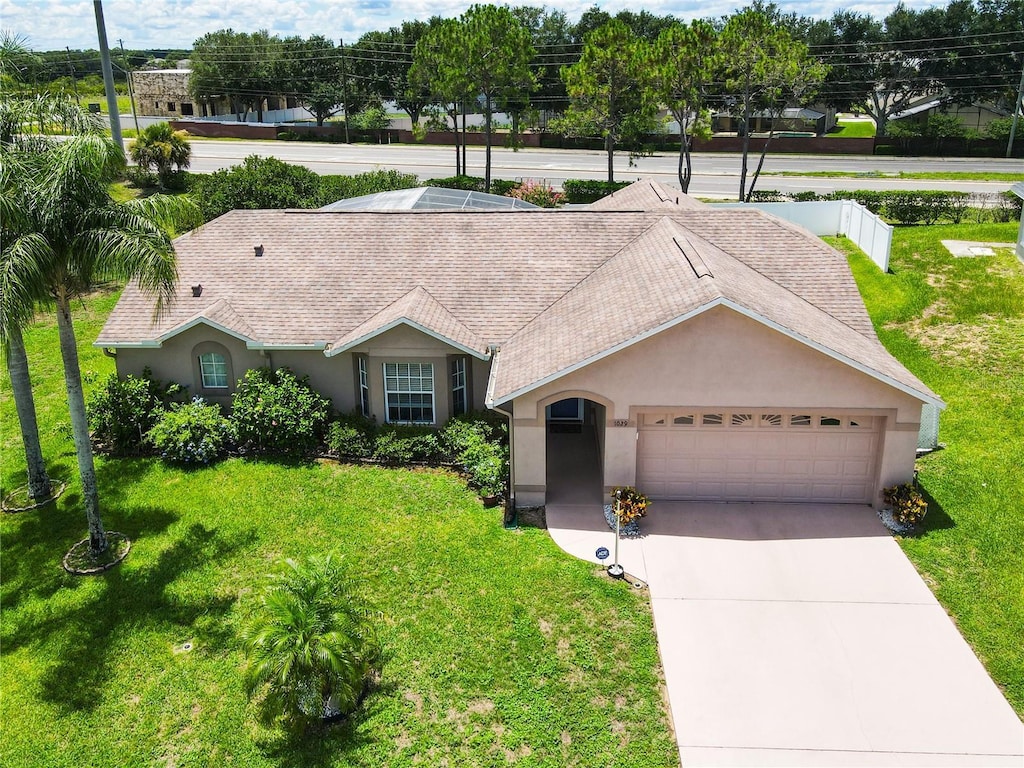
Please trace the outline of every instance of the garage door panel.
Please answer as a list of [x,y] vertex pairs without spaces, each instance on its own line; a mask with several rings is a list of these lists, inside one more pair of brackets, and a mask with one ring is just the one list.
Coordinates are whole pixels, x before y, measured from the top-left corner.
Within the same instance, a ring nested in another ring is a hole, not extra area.
[[[879,444],[876,421],[870,417],[829,414],[829,418],[798,416],[796,411],[763,418],[757,411],[734,411],[743,417],[735,420],[732,411],[720,408],[714,413],[724,413],[720,423],[705,423],[699,416],[678,426],[670,419],[656,426],[640,427],[636,476],[639,488],[653,497],[678,499],[870,502]],[[679,408],[692,414],[700,409]]]

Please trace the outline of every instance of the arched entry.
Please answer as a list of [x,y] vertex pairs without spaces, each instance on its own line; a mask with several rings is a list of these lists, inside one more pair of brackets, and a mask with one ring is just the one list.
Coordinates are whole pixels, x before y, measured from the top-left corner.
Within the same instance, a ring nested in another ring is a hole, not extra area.
[[601,504],[603,497],[603,463],[606,411],[605,404],[586,396],[590,393],[563,393],[543,401],[546,435],[546,500],[548,504]]

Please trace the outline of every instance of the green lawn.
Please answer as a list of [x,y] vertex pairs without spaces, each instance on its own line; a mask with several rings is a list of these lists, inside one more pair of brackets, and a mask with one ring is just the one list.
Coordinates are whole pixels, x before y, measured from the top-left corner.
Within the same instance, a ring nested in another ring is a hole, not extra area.
[[[940,440],[947,447],[918,461],[921,483],[932,500],[924,536],[904,539],[900,543],[1020,715],[1024,715],[1024,516],[1024,487],[1020,478],[1024,460],[1024,269],[1008,248],[994,257],[954,258],[938,243],[941,238],[1009,243],[1016,240],[1017,223],[895,228],[890,274],[883,274],[860,252],[849,255],[852,267],[880,336],[888,348],[949,404],[941,417]],[[906,663],[914,663],[914,649],[894,649]]]
[[[542,530],[505,531],[498,511],[484,509],[460,479],[447,473],[322,464],[298,465],[233,460],[191,473],[165,467],[157,459],[99,460],[98,471],[107,526],[130,535],[135,544],[126,562],[101,577],[70,577],[58,566],[63,553],[86,532],[75,483],[56,506],[0,518],[2,542],[0,705],[0,764],[6,766],[389,766],[424,765],[667,766],[678,761],[662,694],[660,665],[647,597],[561,552]],[[379,611],[385,656],[380,686],[354,721],[297,744],[256,726],[242,692],[238,627],[255,609],[266,571],[277,558],[332,550],[343,554],[360,597]],[[47,318],[26,334],[46,454],[55,473],[71,476],[74,464],[54,324]],[[112,370],[112,361],[89,346],[117,295],[107,291],[79,306],[82,367],[91,383]],[[7,489],[24,482],[19,436],[7,378],[0,380],[0,476]]]
[[876,127],[873,121],[867,120],[839,120],[837,124],[837,129],[828,133],[828,137],[845,138],[867,138],[874,137],[876,132]]
[[861,172],[829,170],[819,171],[766,171],[761,174],[767,176],[828,178],[891,178],[933,180],[1005,182],[1009,184],[1024,180],[1024,173],[989,172],[951,171],[925,172],[883,172],[877,171]]

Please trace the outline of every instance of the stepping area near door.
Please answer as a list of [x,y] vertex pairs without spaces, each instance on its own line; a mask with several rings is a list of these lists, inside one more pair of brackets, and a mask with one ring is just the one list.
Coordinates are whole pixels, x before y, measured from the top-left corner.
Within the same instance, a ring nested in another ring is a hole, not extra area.
[[[1024,764],[1024,727],[927,586],[867,505],[811,503],[740,503],[655,501],[642,523],[643,537],[620,542],[620,563],[648,585],[682,765],[945,766],[1019,766]],[[570,434],[549,434],[547,529],[565,551],[596,564],[595,548],[614,544],[600,508],[603,501],[597,465],[587,460],[590,442]]]

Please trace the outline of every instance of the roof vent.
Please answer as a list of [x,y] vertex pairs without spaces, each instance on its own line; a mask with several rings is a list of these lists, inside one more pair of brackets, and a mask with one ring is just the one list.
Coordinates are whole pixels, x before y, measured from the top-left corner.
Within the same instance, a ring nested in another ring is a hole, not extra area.
[[191,286],[192,294],[193,297],[199,297],[202,295],[203,287],[201,284]]
[[256,257],[262,257],[264,254],[264,246],[261,244],[254,246],[254,252]]
[[[701,257],[699,253],[687,239],[683,238],[682,243],[678,237],[673,237],[673,240],[679,250],[683,255],[697,278],[708,277],[713,277],[712,273]],[[687,247],[684,247],[683,242],[685,242]]]

